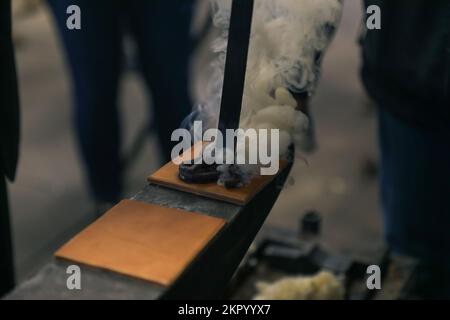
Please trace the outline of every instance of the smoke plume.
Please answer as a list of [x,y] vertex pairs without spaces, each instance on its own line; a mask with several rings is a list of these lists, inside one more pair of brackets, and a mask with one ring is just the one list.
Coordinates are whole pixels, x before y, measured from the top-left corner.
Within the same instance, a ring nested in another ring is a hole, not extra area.
[[[340,19],[342,8],[341,0],[255,0],[244,93],[240,123],[241,128],[280,129],[280,154],[286,153],[290,144],[294,143],[299,149],[303,147],[306,132],[308,132],[309,121],[306,115],[296,109],[297,103],[291,93],[303,93],[309,96],[313,94],[319,75],[321,58]],[[219,31],[219,35],[212,45],[212,49],[217,56],[212,65],[212,71],[207,90],[207,99],[198,106],[194,113],[197,120],[202,120],[205,128],[217,126],[222,90],[232,0],[210,0],[214,24]]]

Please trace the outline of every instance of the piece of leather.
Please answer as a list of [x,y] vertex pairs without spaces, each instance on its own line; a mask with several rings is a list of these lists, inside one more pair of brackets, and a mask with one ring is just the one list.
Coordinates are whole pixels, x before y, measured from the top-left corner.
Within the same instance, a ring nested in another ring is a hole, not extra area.
[[[202,183],[198,184],[185,182],[180,179],[178,175],[179,170],[179,166],[171,161],[165,165],[147,178],[149,182],[182,191],[198,195],[205,197],[219,200],[239,205],[245,205],[276,176],[260,176],[253,177],[249,183],[243,187],[228,189],[215,183]],[[186,155],[182,154],[177,160],[181,159],[188,160],[189,156],[196,157],[201,154],[201,145],[200,143],[186,151]],[[284,160],[280,160],[279,166],[280,168],[279,173],[288,163]],[[203,143],[203,147],[208,144]]]
[[82,231],[55,253],[56,257],[108,270],[160,284],[166,286],[170,285],[221,229],[225,225],[225,220],[197,213],[154,205],[132,200],[123,200],[95,222]]

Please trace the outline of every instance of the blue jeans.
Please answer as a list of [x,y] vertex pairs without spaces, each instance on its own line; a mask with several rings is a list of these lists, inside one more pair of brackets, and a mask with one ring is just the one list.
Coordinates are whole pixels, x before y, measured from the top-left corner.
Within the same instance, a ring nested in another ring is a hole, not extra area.
[[[191,104],[188,92],[188,64],[190,52],[190,32],[192,1],[180,0],[171,1],[163,0],[48,0],[61,36],[73,80],[74,102],[74,121],[82,157],[84,161],[91,190],[97,200],[114,202],[119,199],[122,189],[122,163],[120,157],[120,124],[117,103],[119,81],[123,65],[122,39],[126,30],[136,42],[139,56],[139,66],[146,84],[151,91],[153,100],[155,124],[164,158],[169,159],[172,146],[170,139],[172,131],[177,128],[191,110]],[[81,8],[81,30],[68,30],[66,26],[67,7],[74,4]]]
[[413,127],[396,118],[390,113],[379,110],[379,136],[381,151],[381,197],[384,214],[385,234],[388,243],[394,251],[416,257],[424,262],[440,266],[450,275],[450,137]]

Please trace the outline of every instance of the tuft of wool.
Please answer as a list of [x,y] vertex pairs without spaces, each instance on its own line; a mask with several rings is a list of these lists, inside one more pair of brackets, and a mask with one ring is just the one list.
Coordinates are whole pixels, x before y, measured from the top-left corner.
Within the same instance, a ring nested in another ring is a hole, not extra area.
[[344,298],[344,289],[342,284],[331,272],[323,271],[312,277],[301,276],[297,277],[287,277],[275,282],[271,284],[264,282],[257,283],[258,294],[253,298],[256,300],[340,300]]

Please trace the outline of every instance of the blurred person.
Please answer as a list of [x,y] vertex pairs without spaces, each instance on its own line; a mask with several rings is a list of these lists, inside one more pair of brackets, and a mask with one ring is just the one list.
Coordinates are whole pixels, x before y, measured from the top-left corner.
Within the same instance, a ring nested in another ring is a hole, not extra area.
[[2,0],[0,3],[0,91],[1,95],[0,108],[0,297],[13,288],[14,284],[14,269],[12,245],[6,183],[6,179],[13,181],[15,177],[18,157],[19,133],[19,104],[15,65],[14,51],[11,30],[11,4],[10,0]]
[[[423,0],[365,0],[363,7],[378,6],[381,12],[381,29],[366,30],[361,38],[362,60],[361,77],[367,92],[377,105],[380,155],[380,194],[384,225],[384,235],[387,243],[394,253],[416,258],[418,262],[418,275],[413,294],[423,298],[450,298],[450,0],[427,1]],[[294,94],[302,111],[308,113],[308,95]],[[369,17],[368,13],[363,22],[365,27]],[[336,2],[329,0],[330,7]]]
[[[172,146],[171,132],[178,127],[191,110],[191,103],[188,91],[188,67],[191,48],[190,43],[190,29],[193,4],[192,0],[135,0],[131,1],[119,0],[48,0],[61,36],[73,80],[75,126],[82,157],[86,168],[90,189],[99,210],[118,200],[121,194],[123,166],[120,155],[120,121],[117,102],[120,78],[124,61],[123,44],[124,34],[131,35],[137,46],[139,68],[153,98],[155,126],[164,160],[169,160]],[[81,30],[69,30],[65,24],[69,15],[65,12],[70,5],[78,5],[81,10]]]
[[365,6],[378,5],[381,10],[381,30],[367,30],[362,42],[362,79],[367,90],[378,106],[380,157],[380,189],[386,241],[395,252],[419,258],[423,288],[417,288],[424,297],[450,298],[450,98],[450,0],[427,1],[423,0],[396,1],[388,0],[365,0]]
[[[427,1],[423,0],[364,0],[364,9],[376,4],[381,10],[381,29],[365,30],[361,38],[362,60],[361,77],[367,92],[377,105],[380,158],[380,195],[383,214],[385,240],[394,253],[416,258],[419,263],[418,279],[413,292],[423,298],[450,298],[450,95],[450,0]],[[307,103],[297,98],[302,106]],[[368,14],[362,22],[366,25]]]

